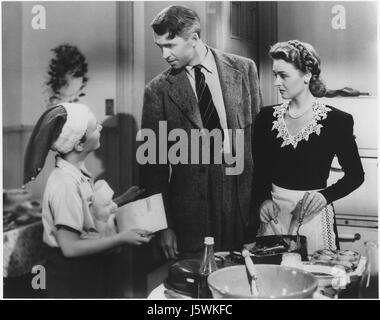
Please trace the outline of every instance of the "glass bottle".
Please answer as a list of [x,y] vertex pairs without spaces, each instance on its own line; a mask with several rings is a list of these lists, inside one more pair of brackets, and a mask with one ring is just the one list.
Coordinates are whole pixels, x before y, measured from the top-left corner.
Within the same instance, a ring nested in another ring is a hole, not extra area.
[[377,299],[379,295],[378,270],[378,245],[377,241],[369,241],[365,243],[367,260],[366,262],[365,269],[362,275],[359,286],[359,298],[375,298]]
[[214,255],[214,247],[213,249],[214,241],[214,237],[205,237],[204,242],[204,252],[202,261],[199,269],[198,276],[199,276],[198,283],[198,298],[212,298],[211,292],[209,289],[207,281],[208,275],[217,270],[217,266]]

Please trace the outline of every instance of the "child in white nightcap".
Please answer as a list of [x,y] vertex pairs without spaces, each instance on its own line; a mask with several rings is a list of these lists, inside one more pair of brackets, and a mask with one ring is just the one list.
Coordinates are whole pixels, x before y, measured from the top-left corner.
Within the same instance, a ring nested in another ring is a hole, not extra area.
[[130,230],[117,233],[111,217],[118,204],[125,203],[137,197],[143,191],[136,187],[131,188],[121,196],[113,200],[113,191],[104,180],[94,184],[92,176],[85,167],[85,158],[100,146],[100,134],[102,127],[98,124],[94,115],[87,106],[82,104],[64,103],[49,109],[41,116],[33,130],[25,155],[24,174],[24,183],[34,179],[42,169],[49,150],[57,151],[56,164],[48,179],[44,192],[42,214],[42,220],[44,228],[43,241],[52,248],[52,253],[46,264],[46,289],[48,297],[61,298],[81,298],[104,297],[105,292],[104,271],[105,253],[124,244],[140,245],[149,242],[151,238],[151,234],[144,230]]

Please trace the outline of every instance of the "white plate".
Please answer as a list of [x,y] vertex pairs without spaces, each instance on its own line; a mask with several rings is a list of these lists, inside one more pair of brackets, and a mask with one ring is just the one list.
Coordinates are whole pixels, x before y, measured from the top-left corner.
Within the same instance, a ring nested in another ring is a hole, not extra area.
[[214,255],[217,256],[223,257],[223,258],[229,255],[231,253],[227,251],[221,251],[219,252],[215,252]]
[[319,287],[324,287],[331,286],[336,289],[341,289],[345,288],[348,283],[350,282],[350,278],[344,270],[340,268],[320,265],[315,265],[307,263],[303,263],[303,269],[304,271],[312,273],[318,280]]

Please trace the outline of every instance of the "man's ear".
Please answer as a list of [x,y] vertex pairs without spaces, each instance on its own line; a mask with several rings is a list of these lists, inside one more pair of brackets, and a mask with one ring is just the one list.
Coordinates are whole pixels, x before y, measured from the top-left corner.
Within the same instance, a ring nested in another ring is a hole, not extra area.
[[190,35],[190,39],[194,41],[195,42],[199,41],[200,38],[199,37],[197,33],[195,32],[194,32]]
[[82,152],[83,150],[83,142],[79,141],[77,142],[76,142],[74,146],[74,150],[78,152]]

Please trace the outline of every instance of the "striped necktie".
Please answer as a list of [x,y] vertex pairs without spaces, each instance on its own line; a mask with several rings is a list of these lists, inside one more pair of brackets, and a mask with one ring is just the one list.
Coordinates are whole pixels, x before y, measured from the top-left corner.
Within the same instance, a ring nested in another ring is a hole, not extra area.
[[195,74],[195,80],[196,90],[200,112],[204,128],[208,129],[210,131],[216,128],[221,129],[220,120],[217,111],[213,102],[211,93],[208,86],[206,82],[205,76],[201,70],[204,67],[201,65],[197,65],[193,67]]
[[[201,65],[194,66],[196,91],[198,99],[198,103],[201,116],[203,124],[203,127],[210,131],[214,129],[219,129],[221,134],[222,142],[224,138],[224,133],[221,127],[220,120],[217,111],[213,102],[211,93],[208,86],[206,82],[205,76],[201,70],[204,67]],[[211,139],[210,144],[210,164],[216,164],[214,156],[215,150],[215,143],[214,139]],[[222,150],[216,151],[221,154]],[[224,161],[223,155],[221,161]],[[222,148],[222,145],[219,146]]]

